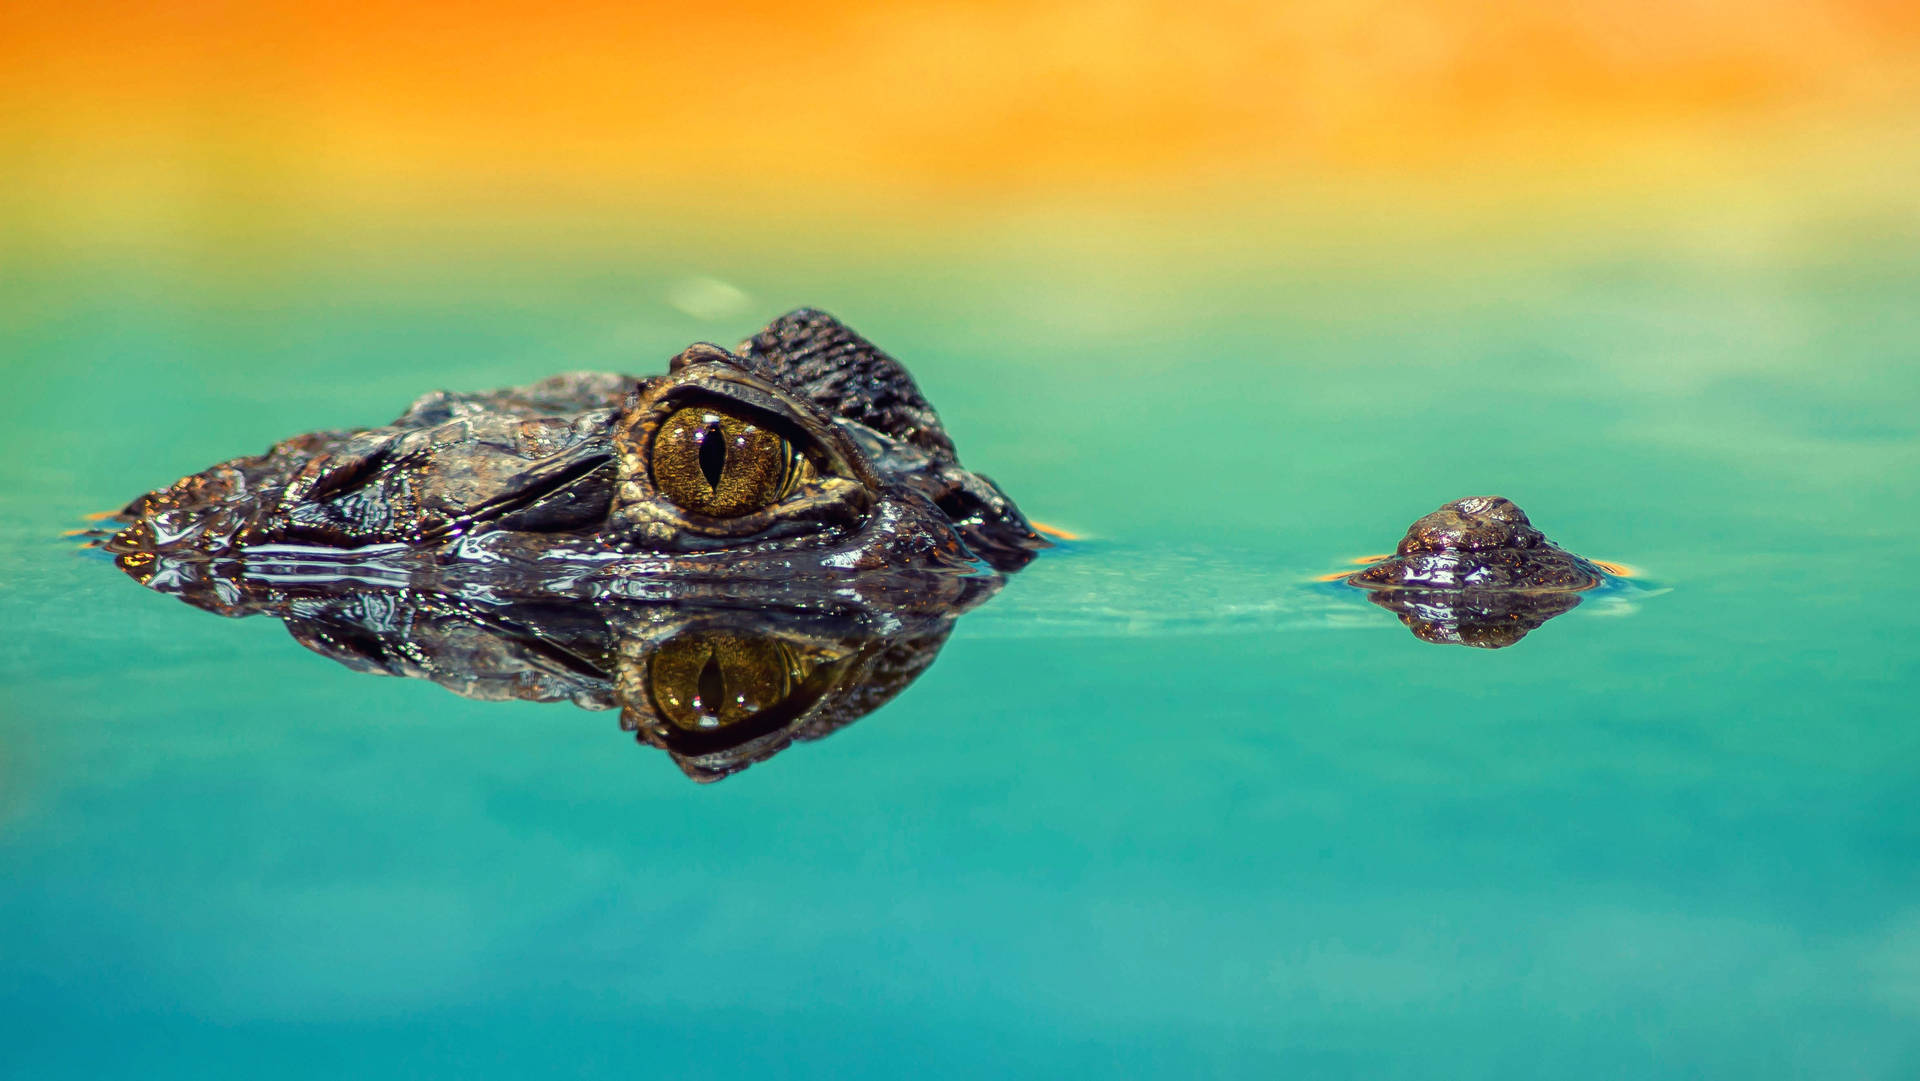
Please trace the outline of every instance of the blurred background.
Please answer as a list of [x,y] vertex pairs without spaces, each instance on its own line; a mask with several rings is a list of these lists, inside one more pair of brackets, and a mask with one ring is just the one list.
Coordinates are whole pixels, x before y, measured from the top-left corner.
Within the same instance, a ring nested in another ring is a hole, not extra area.
[[[822,305],[909,357],[942,402],[975,382],[948,378],[947,359],[1026,380],[1044,410],[1089,400],[1083,369],[1046,381],[1070,357],[1137,381],[1191,369],[1192,354],[1238,357],[1238,377],[1329,360],[1325,342],[1345,339],[1343,366],[1416,364],[1498,320],[1528,320],[1569,299],[1578,319],[1633,323],[1655,339],[1619,360],[1666,392],[1757,368],[1798,333],[1777,302],[1815,276],[1826,294],[1905,289],[1920,228],[1920,13],[1888,0],[1554,4],[1421,0],[1408,3],[1243,3],[522,5],[120,4],[9,5],[0,42],[0,270],[16,385],[7,407],[19,422],[80,405],[64,378],[90,377],[82,396],[151,394],[162,385],[221,387],[285,430],[314,426],[314,401],[357,387],[326,423],[367,423],[363,401],[407,401],[429,371],[472,387],[578,367],[648,368],[692,338],[734,340],[786,306]],[[1078,452],[1021,422],[1037,484]],[[228,452],[199,442],[167,462],[180,473]],[[241,390],[221,375],[275,370],[277,385]],[[1675,288],[1698,293],[1710,310],[1671,311]],[[994,425],[960,400],[955,425]],[[1581,362],[1535,361],[1536,370],[1574,375]],[[84,438],[46,458],[92,457]],[[1115,401],[1116,422],[1151,418]]]
[[[1920,509],[1920,7],[1894,0],[1434,0],[1276,3],[120,4],[0,4],[0,599],[16,632],[0,637],[0,1075],[189,1077],[582,1075],[913,1076],[1920,1077],[1919,583],[1903,567]],[[428,389],[487,389],[581,367],[650,373],[691,340],[732,342],[797,304],[825,307],[907,362],[961,448],[1036,517],[1093,538],[1038,561],[960,625],[934,668],[873,718],[704,789],[594,713],[461,699],[420,681],[368,680],[299,649],[266,620],[217,621],[75,555],[59,533],[152,487],[303,430],[381,423]],[[1647,571],[1642,604],[1585,605],[1497,653],[1418,643],[1384,612],[1313,584],[1447,498],[1510,495],[1556,542]]]
[[960,257],[1014,271],[1057,260],[1099,280],[1010,291],[1047,311],[1068,292],[1080,319],[1121,319],[1154,294],[1162,264],[1294,262],[1335,273],[1352,262],[1500,246],[1620,247],[1660,236],[1711,257],[1750,258],[1821,235],[1912,229],[1920,13],[1890,0],[1707,1],[1540,4],[1503,0],[1415,0],[1405,3],[1059,3],[583,5],[113,4],[9,5],[0,46],[0,132],[9,176],[1,225],[10,260],[36,268],[138,257],[153,279],[256,290],[353,267],[354,278],[434,293],[547,260],[617,269],[669,258],[724,276],[766,274],[824,257],[940,281]]

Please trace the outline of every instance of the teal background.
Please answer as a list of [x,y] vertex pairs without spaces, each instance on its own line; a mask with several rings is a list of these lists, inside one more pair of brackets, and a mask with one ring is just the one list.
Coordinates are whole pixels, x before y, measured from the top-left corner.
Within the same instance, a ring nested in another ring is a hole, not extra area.
[[[1103,236],[981,240],[930,251],[662,240],[643,261],[588,241],[529,260],[494,250],[208,264],[189,253],[15,266],[0,308],[7,336],[0,502],[0,1074],[21,1078],[314,1076],[1899,1078],[1920,1075],[1920,762],[1913,541],[1920,516],[1920,256],[1908,229],[1790,230],[1742,247],[1639,234],[1560,245],[1463,238],[1413,248],[1253,245],[1137,252]],[[148,488],[301,430],[384,421],[429,388],[481,389],[581,367],[651,372],[691,339],[732,341],[798,303],[827,307],[910,364],[973,467],[993,475],[1034,517],[1090,536],[1040,560],[960,625],[937,663],[896,701],[849,729],[703,789],[595,712],[464,700],[425,683],[363,678],[298,647],[270,620],[224,621],[138,587],[58,534]],[[1503,493],[1570,549],[1642,568],[1647,585],[1609,605],[1586,605],[1496,653],[1421,644],[1386,613],[1312,583],[1448,498]],[[665,302],[688,274],[717,276],[747,298],[706,320]]]

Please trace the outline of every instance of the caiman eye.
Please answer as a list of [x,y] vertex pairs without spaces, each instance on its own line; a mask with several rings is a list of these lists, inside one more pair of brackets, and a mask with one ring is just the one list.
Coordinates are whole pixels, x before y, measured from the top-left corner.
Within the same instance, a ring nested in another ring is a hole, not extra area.
[[688,511],[715,518],[738,517],[764,509],[788,495],[796,484],[803,459],[787,439],[760,424],[709,405],[683,407],[668,416],[653,439],[650,467],[656,488],[675,504]]
[[680,636],[664,644],[649,660],[653,698],[660,714],[674,726],[689,733],[734,727],[785,701],[805,679],[808,667],[777,639],[739,636],[725,633],[697,633]]

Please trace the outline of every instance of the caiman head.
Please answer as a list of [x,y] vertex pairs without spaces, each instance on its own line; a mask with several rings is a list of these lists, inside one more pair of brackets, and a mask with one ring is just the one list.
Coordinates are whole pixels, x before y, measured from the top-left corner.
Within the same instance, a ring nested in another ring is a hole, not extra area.
[[863,571],[1017,569],[1047,544],[992,481],[963,467],[939,419],[903,366],[828,314],[802,309],[785,315],[734,350],[698,343],[673,358],[666,374],[649,378],[577,372],[521,387],[477,394],[429,393],[387,427],[311,433],[283,441],[262,455],[230,460],[135,500],[118,515],[119,529],[101,543],[144,581],[170,560],[380,559],[389,567],[405,563],[416,587],[484,579],[496,594],[576,593],[666,577],[768,581],[839,577]]

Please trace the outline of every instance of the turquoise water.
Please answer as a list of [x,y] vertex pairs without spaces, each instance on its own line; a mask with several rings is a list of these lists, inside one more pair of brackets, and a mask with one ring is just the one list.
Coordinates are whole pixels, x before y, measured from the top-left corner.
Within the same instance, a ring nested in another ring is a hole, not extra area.
[[[364,268],[344,259],[215,281],[181,262],[39,269],[9,289],[0,588],[10,632],[0,644],[0,1072],[19,1078],[400,1076],[1899,1078],[1920,1075],[1920,814],[1916,580],[1905,557],[1920,521],[1920,260],[1896,238],[1722,252],[1652,245],[1476,262],[1240,258],[1230,266],[972,251],[967,261],[786,266],[752,253],[638,263],[603,252],[566,264],[450,258]],[[1039,560],[959,625],[937,662],[897,700],[842,732],[705,787],[597,712],[463,699],[422,681],[365,678],[299,647],[270,619],[222,620],[141,588],[57,534],[149,487],[300,430],[384,421],[424,389],[498,386],[581,366],[651,371],[690,339],[733,340],[793,304],[826,306],[910,364],[973,467],[993,475],[1034,516],[1090,538]],[[1503,493],[1573,551],[1642,568],[1647,585],[1571,612],[1498,652],[1422,644],[1383,611],[1314,583],[1448,498]],[[691,273],[720,276],[749,298],[703,320],[671,306]]]

